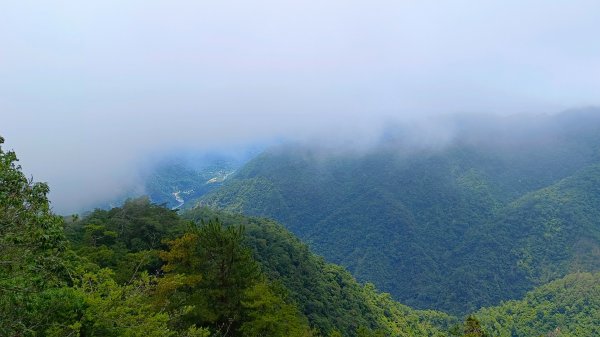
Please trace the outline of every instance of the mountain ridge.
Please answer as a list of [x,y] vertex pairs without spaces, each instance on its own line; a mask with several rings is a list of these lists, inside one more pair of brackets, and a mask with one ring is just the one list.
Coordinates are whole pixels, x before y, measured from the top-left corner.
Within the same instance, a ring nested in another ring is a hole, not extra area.
[[[222,187],[202,197],[198,204],[251,215],[274,217],[329,260],[347,266],[359,280],[372,282],[398,299],[418,308],[441,308],[455,313],[472,311],[478,307],[521,296],[539,282],[527,279],[523,259],[514,259],[520,249],[514,247],[510,228],[496,232],[502,244],[486,233],[515,207],[526,207],[515,202],[530,193],[543,190],[600,162],[600,109],[532,118],[526,126],[514,126],[517,135],[512,139],[511,120],[467,131],[445,147],[403,154],[397,152],[393,142],[389,146],[358,155],[340,153],[327,155],[301,146],[289,146],[268,150],[247,163]],[[460,275],[464,268],[490,270],[484,278],[465,282]],[[593,250],[598,241],[596,234],[591,236],[587,251]],[[596,270],[597,266],[587,257],[584,269]],[[344,238],[354,244],[354,250],[340,243],[338,238]],[[553,273],[553,278],[564,275],[570,270],[558,267],[562,271]],[[417,287],[408,294],[402,292],[416,282]],[[498,270],[505,270],[503,281],[498,279]],[[527,220],[525,212],[512,211]],[[538,122],[533,133],[526,134]],[[477,241],[486,241],[487,247]],[[480,249],[473,253],[470,247]],[[500,269],[493,271],[498,263]]]

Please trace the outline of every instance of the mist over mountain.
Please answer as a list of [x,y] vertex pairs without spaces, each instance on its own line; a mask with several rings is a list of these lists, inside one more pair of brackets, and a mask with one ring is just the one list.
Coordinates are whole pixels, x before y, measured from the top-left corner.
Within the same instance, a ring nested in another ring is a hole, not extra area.
[[[0,148],[0,227],[4,235],[0,236],[0,332],[7,336],[25,333],[46,336],[61,336],[75,333],[93,336],[241,336],[308,337],[331,336],[369,337],[390,336],[417,337],[478,337],[514,335],[586,337],[598,333],[597,315],[600,310],[600,297],[597,291],[600,274],[576,272],[532,290],[521,299],[482,309],[464,319],[434,310],[416,310],[393,300],[389,294],[381,293],[370,283],[360,284],[342,267],[326,262],[279,224],[269,219],[248,217],[199,207],[181,214],[150,202],[148,198],[132,199],[110,210],[97,209],[81,218],[56,216],[50,211],[46,184],[30,182],[16,164],[16,155]],[[563,203],[561,198],[557,199],[560,213],[567,212],[588,221],[597,219],[597,209],[581,209],[581,197],[588,193],[598,196],[597,184],[589,182],[598,178],[596,165],[582,173],[586,180],[578,176],[565,179],[533,199],[539,204],[536,216],[554,216],[555,205],[545,208],[543,199],[568,193],[576,203]],[[537,229],[548,230],[543,235],[554,240],[560,237],[560,226],[554,218],[538,222]],[[461,276],[467,279],[485,270],[462,269]],[[546,251],[561,254],[566,241],[558,240],[559,244]],[[533,267],[540,262],[532,259],[525,261],[527,267]],[[526,248],[539,250],[534,239]],[[578,263],[577,269],[586,268],[585,263]],[[498,278],[505,274],[493,273]]]
[[599,104],[600,52],[595,33],[600,30],[598,2],[582,0],[551,3],[537,0],[466,3],[460,0],[444,2],[338,1],[260,1],[196,2],[187,0],[147,3],[136,1],[61,1],[60,6],[26,0],[4,3],[0,12],[0,44],[3,50],[0,65],[0,127],[9,147],[18,151],[28,174],[55,186],[50,197],[57,212],[69,213],[118,196],[144,181],[138,172],[153,158],[186,148],[199,152],[279,139],[308,141],[320,137],[324,146],[331,142],[360,147],[378,140],[389,124],[419,122],[419,136],[444,134],[446,129],[437,127],[445,114],[540,114]]
[[125,195],[122,201],[127,198],[134,198],[146,194],[154,203],[163,204],[174,209],[184,207],[187,201],[194,200],[214,189],[220,187],[222,183],[234,174],[242,165],[262,151],[262,146],[255,145],[240,149],[231,149],[227,151],[202,153],[188,152],[177,154],[173,153],[151,166],[143,168],[144,172],[141,184],[142,192],[133,191]]
[[404,134],[386,137],[380,144],[364,152],[331,152],[305,145],[280,146],[266,151],[248,163],[220,188],[202,197],[198,204],[254,215],[272,217],[280,221],[327,258],[348,268],[359,280],[372,282],[405,303],[421,308],[441,308],[458,314],[520,296],[533,287],[578,270],[598,270],[600,232],[596,218],[600,156],[600,109],[584,109],[553,115],[461,119],[456,125],[452,140],[430,146],[402,146],[407,140]]
[[139,0],[0,1],[0,336],[211,337],[600,337],[600,42],[600,2],[592,0],[549,1],[539,0],[468,1],[310,0],[143,1]]

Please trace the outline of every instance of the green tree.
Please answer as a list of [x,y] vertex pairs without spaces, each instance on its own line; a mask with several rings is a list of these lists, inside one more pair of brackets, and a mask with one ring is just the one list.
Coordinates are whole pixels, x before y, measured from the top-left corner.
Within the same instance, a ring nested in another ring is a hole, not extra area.
[[47,184],[34,182],[26,178],[17,162],[17,155],[12,151],[4,152],[1,146],[5,140],[0,136],[0,335],[6,336],[31,334],[43,328],[42,324],[44,313],[34,312],[28,309],[35,303],[43,299],[42,293],[48,289],[62,285],[66,279],[65,257],[67,242],[64,235],[62,218],[52,214],[47,196],[49,189]]
[[171,304],[192,306],[194,308],[186,316],[188,322],[209,324],[222,333],[237,330],[241,322],[243,309],[242,302],[245,292],[259,280],[259,272],[258,265],[254,260],[250,251],[244,244],[244,227],[224,226],[219,220],[215,219],[203,223],[198,227],[191,228],[190,232],[177,239],[168,242],[169,250],[159,254],[166,264],[162,269],[173,277],[173,273],[185,275],[173,289]]
[[[121,286],[114,279],[114,271],[102,269],[77,257],[69,248],[65,234],[63,217],[52,214],[47,196],[49,189],[47,185],[28,180],[22,172],[14,152],[4,152],[0,146],[0,336],[47,336],[51,337],[66,336],[155,336],[166,337],[176,335],[168,327],[169,315],[155,310],[148,299],[155,287],[156,278],[144,273],[134,272],[128,283]],[[106,245],[114,239],[115,235],[101,226],[87,226],[85,230],[91,246],[101,246],[109,250]],[[177,335],[194,337],[207,335],[205,330],[192,328]],[[87,267],[99,271],[90,272]],[[0,145],[5,141],[0,136]]]
[[488,337],[488,334],[486,334],[481,325],[478,319],[473,316],[469,316],[465,321],[464,326],[464,333],[461,337]]
[[244,321],[240,329],[244,336],[251,337],[267,336],[278,337],[307,337],[312,335],[307,319],[303,317],[295,305],[285,302],[283,295],[273,290],[266,280],[262,280],[246,290],[244,296],[242,303],[245,313]]
[[67,300],[66,303],[76,303],[78,306],[67,307],[65,312],[80,313],[69,318],[77,318],[71,321],[66,319],[55,323],[44,332],[49,336],[63,336],[71,334],[86,336],[118,337],[122,336],[139,337],[166,337],[175,336],[176,332],[168,328],[170,317],[167,313],[155,311],[149,299],[156,283],[154,278],[145,273],[141,274],[126,285],[119,285],[114,279],[114,273],[108,269],[102,269],[95,273],[86,273],[81,276],[73,288],[64,288],[60,291]]
[[157,251],[166,248],[164,240],[176,237],[190,224],[182,220],[175,212],[158,205],[151,203],[147,197],[126,200],[122,206],[107,210],[97,209],[81,220],[69,223],[67,229],[70,238],[77,253],[101,267],[114,269],[116,280],[121,284],[130,280],[134,271],[146,271],[153,274],[160,270],[162,263],[158,257]]

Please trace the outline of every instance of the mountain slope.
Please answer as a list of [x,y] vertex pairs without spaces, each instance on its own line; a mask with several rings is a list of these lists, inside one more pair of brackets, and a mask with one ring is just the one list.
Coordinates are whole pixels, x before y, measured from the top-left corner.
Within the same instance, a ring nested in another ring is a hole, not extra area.
[[[307,146],[288,146],[267,151],[250,162],[221,187],[200,199],[200,204],[247,214],[274,217],[329,260],[347,267],[359,280],[372,282],[404,303],[420,308],[437,308],[457,313],[465,313],[480,307],[521,296],[534,286],[573,271],[571,258],[575,256],[582,270],[597,270],[593,253],[599,239],[594,232],[599,224],[583,216],[575,217],[570,226],[581,230],[579,236],[581,253],[573,253],[572,240],[565,230],[554,236],[557,250],[567,249],[564,257],[545,253],[541,250],[523,251],[527,245],[544,247],[534,231],[528,237],[532,242],[521,240],[517,233],[530,231],[527,196],[546,193],[546,189],[573,175],[572,185],[581,193],[580,202],[586,205],[570,208],[578,214],[597,207],[596,172],[591,165],[600,162],[600,113],[596,109],[551,116],[541,116],[524,121],[508,118],[487,122],[463,122],[455,140],[443,147],[401,151],[403,139],[389,141],[365,153],[328,153]],[[568,191],[556,186],[556,198],[564,198]],[[557,214],[560,221],[569,222],[568,214]],[[551,200],[541,200],[549,208],[554,207]],[[540,215],[535,221],[548,221]],[[590,167],[588,174],[578,172]]]
[[[485,336],[479,321],[491,336],[539,336],[541,332],[548,332],[547,336],[591,336],[600,334],[600,274],[577,273],[538,288],[528,293],[523,300],[506,302],[499,306],[480,310],[463,324],[449,327],[458,320],[441,312],[416,310],[396,302],[387,294],[378,292],[372,284],[360,285],[344,268],[328,263],[314,254],[280,224],[264,218],[252,218],[200,208],[178,215],[176,211],[151,203],[148,198],[127,201],[123,206],[107,211],[97,209],[81,219],[70,217],[66,219],[52,214],[47,196],[48,185],[30,182],[21,171],[12,152],[4,153],[0,145],[0,178],[1,183],[0,222],[6,235],[2,236],[0,292],[0,330],[6,335],[64,336],[69,335],[104,336],[291,336],[354,336],[367,337],[390,336]],[[596,228],[597,213],[592,213],[579,220],[577,205],[597,191],[597,167],[593,166],[544,190],[530,194],[511,204],[517,212],[522,205],[531,205],[545,217],[549,209],[535,206],[539,200],[550,199],[541,203],[556,202],[549,210],[573,214],[577,222],[587,221],[590,228]],[[550,238],[564,227],[551,220],[557,215],[550,212],[550,228],[538,221],[529,224],[536,231],[549,229]],[[566,237],[566,243],[576,242],[582,231]],[[587,259],[577,250],[575,267]],[[586,258],[597,262],[596,254]]]
[[600,273],[576,273],[540,287],[530,292],[521,300],[507,302],[497,307],[486,308],[479,311],[474,315],[479,318],[488,333],[493,336],[503,337],[518,336],[538,336],[542,333],[548,333],[548,336],[562,336],[583,337],[600,335]]
[[198,208],[182,213],[182,217],[195,221],[217,217],[226,224],[235,225],[244,225],[248,243],[265,272],[272,280],[276,280],[288,289],[291,296],[308,318],[310,323],[325,334],[338,330],[345,336],[353,335],[360,327],[381,331],[394,336],[436,336],[442,333],[455,319],[441,312],[429,311],[418,311],[393,301],[389,295],[378,293],[372,285],[361,286],[347,271],[340,267],[326,262],[312,253],[309,249],[280,225],[269,219],[253,218],[213,211],[206,208]]
[[[510,286],[524,290],[534,285],[547,283],[568,273],[589,270],[600,270],[600,187],[600,165],[592,165],[548,187],[527,194],[511,203],[498,212],[495,220],[484,225],[478,231],[469,233],[461,250],[466,254],[471,251],[482,252],[477,257],[494,263],[496,269],[495,274],[509,276]],[[477,280],[487,279],[485,275],[478,275]]]

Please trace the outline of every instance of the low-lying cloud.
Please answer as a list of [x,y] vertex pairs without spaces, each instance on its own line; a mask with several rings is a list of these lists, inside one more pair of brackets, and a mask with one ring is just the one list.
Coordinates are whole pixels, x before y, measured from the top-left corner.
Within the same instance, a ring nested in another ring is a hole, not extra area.
[[[390,122],[417,120],[420,127],[446,113],[490,113],[501,114],[552,112],[579,106],[600,104],[600,45],[596,36],[600,28],[600,4],[596,1],[502,1],[484,2],[462,1],[249,1],[76,1],[40,2],[26,0],[0,4],[0,132],[7,140],[7,145],[17,151],[27,172],[51,184],[54,207],[62,212],[84,207],[116,194],[138,179],[137,170],[150,156],[180,148],[203,149],[232,146],[274,139],[323,138],[356,145],[374,141]],[[439,132],[434,127],[423,133]]]

